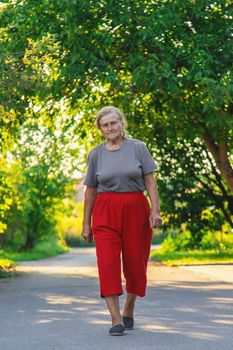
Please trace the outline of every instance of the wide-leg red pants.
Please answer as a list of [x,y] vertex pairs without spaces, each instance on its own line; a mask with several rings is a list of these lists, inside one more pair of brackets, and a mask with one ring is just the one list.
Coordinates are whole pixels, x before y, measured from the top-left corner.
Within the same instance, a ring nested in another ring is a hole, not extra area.
[[92,230],[96,246],[96,253],[99,276],[100,288],[100,296],[103,298],[107,296],[118,294],[119,295],[123,294],[121,275],[121,253],[122,255],[123,271],[126,282],[126,291],[137,295],[141,297],[145,296],[146,290],[147,278],[146,274],[152,236],[152,230],[149,223],[149,217],[150,209],[148,201],[143,192],[128,192],[122,193],[104,192],[98,194],[93,209]]

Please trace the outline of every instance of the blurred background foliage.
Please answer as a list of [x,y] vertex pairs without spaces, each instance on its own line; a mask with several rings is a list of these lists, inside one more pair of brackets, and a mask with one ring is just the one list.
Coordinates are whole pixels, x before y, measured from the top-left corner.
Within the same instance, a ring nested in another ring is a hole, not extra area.
[[154,242],[159,242],[167,237],[164,250],[205,248],[228,249],[232,242],[233,216],[233,83],[233,33],[232,26],[233,6],[231,1],[176,0],[172,1],[85,0],[13,0],[0,3],[0,197],[0,247],[17,251],[28,251],[45,242],[56,241],[71,245],[81,245],[82,197],[77,198],[85,171],[86,156],[89,150],[101,141],[101,137],[94,125],[95,113],[104,105],[115,105],[121,108],[127,117],[129,136],[145,142],[159,165],[159,170],[156,175],[164,224],[155,234]]

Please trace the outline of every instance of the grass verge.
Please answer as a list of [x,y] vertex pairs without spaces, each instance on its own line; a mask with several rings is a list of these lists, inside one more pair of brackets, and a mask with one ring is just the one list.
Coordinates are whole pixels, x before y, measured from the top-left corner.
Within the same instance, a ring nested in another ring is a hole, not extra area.
[[41,259],[58,255],[69,251],[70,249],[63,241],[55,240],[50,241],[38,243],[31,251],[16,252],[8,249],[0,250],[0,278],[8,277],[12,276],[13,271],[14,272],[18,262],[22,261],[35,260]]
[[213,250],[200,251],[200,250],[187,251],[169,252],[165,252],[161,249],[152,251],[150,257],[152,261],[161,261],[164,265],[169,266],[193,265],[204,264],[228,263],[233,263],[233,248],[226,251],[219,253]]
[[12,273],[15,269],[16,263],[13,261],[9,259],[0,259],[0,278],[4,278],[9,277],[13,274]]

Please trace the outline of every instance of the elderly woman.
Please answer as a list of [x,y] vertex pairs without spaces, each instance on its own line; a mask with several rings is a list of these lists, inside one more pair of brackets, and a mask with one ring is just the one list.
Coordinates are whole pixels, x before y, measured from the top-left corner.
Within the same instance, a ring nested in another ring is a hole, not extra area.
[[[158,167],[149,152],[145,144],[139,140],[126,137],[124,114],[117,108],[110,105],[101,109],[96,115],[96,123],[103,136],[105,141],[90,151],[88,158],[88,167],[84,183],[87,187],[85,193],[83,229],[82,236],[87,242],[91,242],[94,235],[100,286],[100,297],[105,298],[112,320],[112,326],[109,330],[109,335],[123,335],[126,329],[133,329],[134,323],[134,307],[137,296],[145,297],[147,280],[146,273],[152,235],[152,228],[159,227],[162,223],[157,187],[153,173]],[[121,275],[121,254],[127,294],[122,316],[119,307],[119,296],[123,294]],[[150,197],[151,209],[144,193],[145,189]]]

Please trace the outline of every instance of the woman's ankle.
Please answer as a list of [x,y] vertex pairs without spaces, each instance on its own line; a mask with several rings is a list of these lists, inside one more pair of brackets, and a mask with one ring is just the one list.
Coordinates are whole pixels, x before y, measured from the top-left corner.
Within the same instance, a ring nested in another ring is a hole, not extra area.
[[128,304],[128,305],[124,307],[123,311],[122,316],[126,316],[133,317],[134,313],[135,303],[131,303],[133,304],[131,305]]
[[127,295],[124,306],[122,315],[124,316],[133,317],[134,313],[135,302],[137,297],[136,294],[131,293],[127,293]]
[[123,326],[123,320],[121,316],[120,317],[116,317],[112,318],[112,326],[114,326],[118,324],[122,324]]
[[134,313],[132,312],[123,312],[123,315],[121,316],[126,317],[133,317],[134,315]]

